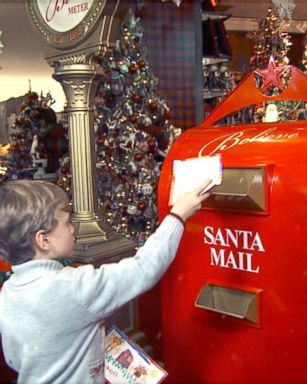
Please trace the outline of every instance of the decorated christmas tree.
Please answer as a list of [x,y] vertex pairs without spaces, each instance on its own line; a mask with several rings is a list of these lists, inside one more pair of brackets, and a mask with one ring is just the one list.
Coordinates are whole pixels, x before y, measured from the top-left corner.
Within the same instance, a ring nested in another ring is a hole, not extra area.
[[253,53],[250,62],[252,69],[263,68],[267,67],[271,55],[273,55],[276,65],[279,66],[287,65],[289,62],[287,55],[291,45],[290,36],[288,33],[280,31],[280,20],[271,7],[269,7],[266,15],[259,23],[259,28],[257,31],[249,32],[247,36],[253,40]]
[[105,76],[98,88],[95,100],[97,115],[95,124],[97,157],[98,189],[102,214],[108,223],[117,231],[133,239],[138,246],[142,245],[155,228],[157,220],[157,188],[161,165],[169,147],[181,132],[170,123],[171,114],[166,102],[159,94],[157,89],[158,79],[154,76],[146,59],[146,48],[144,42],[144,33],[140,20],[131,12],[122,26],[119,38],[113,54],[102,59],[101,64],[105,71]]
[[[255,70],[255,76],[256,86],[265,94],[269,96],[274,96],[286,89],[291,78],[291,71],[288,65],[289,63],[288,52],[292,44],[290,35],[280,29],[281,21],[270,5],[267,11],[266,15],[259,23],[259,29],[246,35],[252,39],[254,43],[252,56],[250,60],[250,66]],[[296,120],[298,117],[298,112],[302,107],[302,103],[291,100],[280,101],[275,103],[276,111],[276,119],[283,121]],[[261,105],[256,105],[247,109],[244,113],[251,117],[251,122],[266,122],[265,114],[268,106],[272,107],[272,103],[268,102]],[[275,73],[275,68],[278,72],[279,84],[273,81],[266,87],[267,77],[260,74],[266,71],[267,67],[267,73]]]
[[19,112],[11,129],[8,152],[5,160],[2,161],[1,166],[6,168],[6,173],[1,176],[5,179],[19,179],[23,178],[30,179],[44,179],[50,177],[56,177],[55,173],[59,166],[59,158],[63,152],[67,151],[67,140],[65,137],[63,127],[57,124],[56,114],[50,106],[55,102],[49,92],[45,97],[41,92],[40,96],[35,92],[30,91],[25,95],[23,103],[19,107]]

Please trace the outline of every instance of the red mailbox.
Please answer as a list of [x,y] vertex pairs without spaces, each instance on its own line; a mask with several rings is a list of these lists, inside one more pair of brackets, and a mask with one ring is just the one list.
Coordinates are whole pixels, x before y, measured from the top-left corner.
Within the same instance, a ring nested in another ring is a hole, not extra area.
[[200,126],[186,131],[173,145],[164,163],[159,184],[159,212],[161,220],[169,210],[169,196],[173,176],[172,171],[173,161],[221,153],[223,166],[223,183],[214,188],[212,194],[198,213],[188,221],[176,260],[163,279],[162,288],[163,341],[165,367],[169,372],[169,383],[241,384],[302,383],[307,382],[307,168],[307,121],[265,123],[234,126],[213,126],[216,121],[240,108],[265,101],[297,100],[306,101],[307,87],[307,77],[299,70],[291,65],[292,79],[288,85],[278,96],[270,97],[261,93],[270,85],[280,85],[281,68],[275,68],[271,60],[267,71],[260,71],[265,76],[262,91],[257,88],[254,81],[254,73],[250,73],[241,83]]

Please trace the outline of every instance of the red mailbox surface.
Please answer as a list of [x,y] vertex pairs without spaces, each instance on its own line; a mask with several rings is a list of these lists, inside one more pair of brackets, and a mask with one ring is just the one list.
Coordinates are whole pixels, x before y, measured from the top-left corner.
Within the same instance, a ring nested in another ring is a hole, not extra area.
[[[307,86],[306,76],[292,66],[292,78],[289,87],[278,96],[269,98],[263,95],[255,86],[252,72],[236,89],[201,125],[184,133],[172,147],[164,163],[159,184],[159,212],[161,220],[169,210],[169,195],[173,176],[172,172],[173,160],[221,153],[223,166],[223,182],[197,214],[187,222],[184,236],[176,259],[164,278],[162,286],[164,360],[170,383],[229,383],[237,384],[302,383],[307,382],[307,186],[307,125],[304,121],[213,127],[213,123],[223,116],[247,105],[270,100],[306,100]],[[278,80],[278,74],[270,73],[270,67],[267,73],[267,84]]]
[[[8,383],[13,382],[14,379],[16,379],[16,374],[9,368],[5,362],[1,346],[1,333],[0,336],[0,383]],[[10,265],[0,260],[0,271],[3,272],[9,272],[11,269]],[[0,282],[0,291],[2,286]]]

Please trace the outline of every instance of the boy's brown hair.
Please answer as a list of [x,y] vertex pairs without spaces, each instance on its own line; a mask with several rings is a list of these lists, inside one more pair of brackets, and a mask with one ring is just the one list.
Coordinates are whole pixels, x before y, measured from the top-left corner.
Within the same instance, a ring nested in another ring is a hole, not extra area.
[[43,181],[21,180],[7,182],[0,187],[0,257],[10,264],[20,264],[30,260],[34,257],[36,252],[35,235],[38,231],[43,229],[47,232],[51,232],[57,225],[57,221],[55,215],[56,210],[60,210],[69,211],[69,201],[64,191],[57,186],[49,182]]

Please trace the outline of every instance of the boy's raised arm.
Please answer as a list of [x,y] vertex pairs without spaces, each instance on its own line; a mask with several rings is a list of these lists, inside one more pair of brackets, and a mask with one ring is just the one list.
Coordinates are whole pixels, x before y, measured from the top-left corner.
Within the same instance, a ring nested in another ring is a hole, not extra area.
[[[172,215],[167,215],[161,223],[157,230],[147,240],[143,247],[139,249],[134,257],[127,258],[122,260],[118,263],[106,264],[97,269],[90,265],[83,266],[76,269],[72,276],[76,291],[77,297],[81,305],[86,306],[96,318],[102,318],[107,316],[112,312],[124,304],[146,291],[156,284],[165,272],[175,257],[184,229],[183,223],[199,209],[202,203],[209,195],[209,193],[202,194],[202,192],[209,182],[191,192],[185,193],[179,196],[171,210]],[[62,273],[65,274],[65,268]]]

